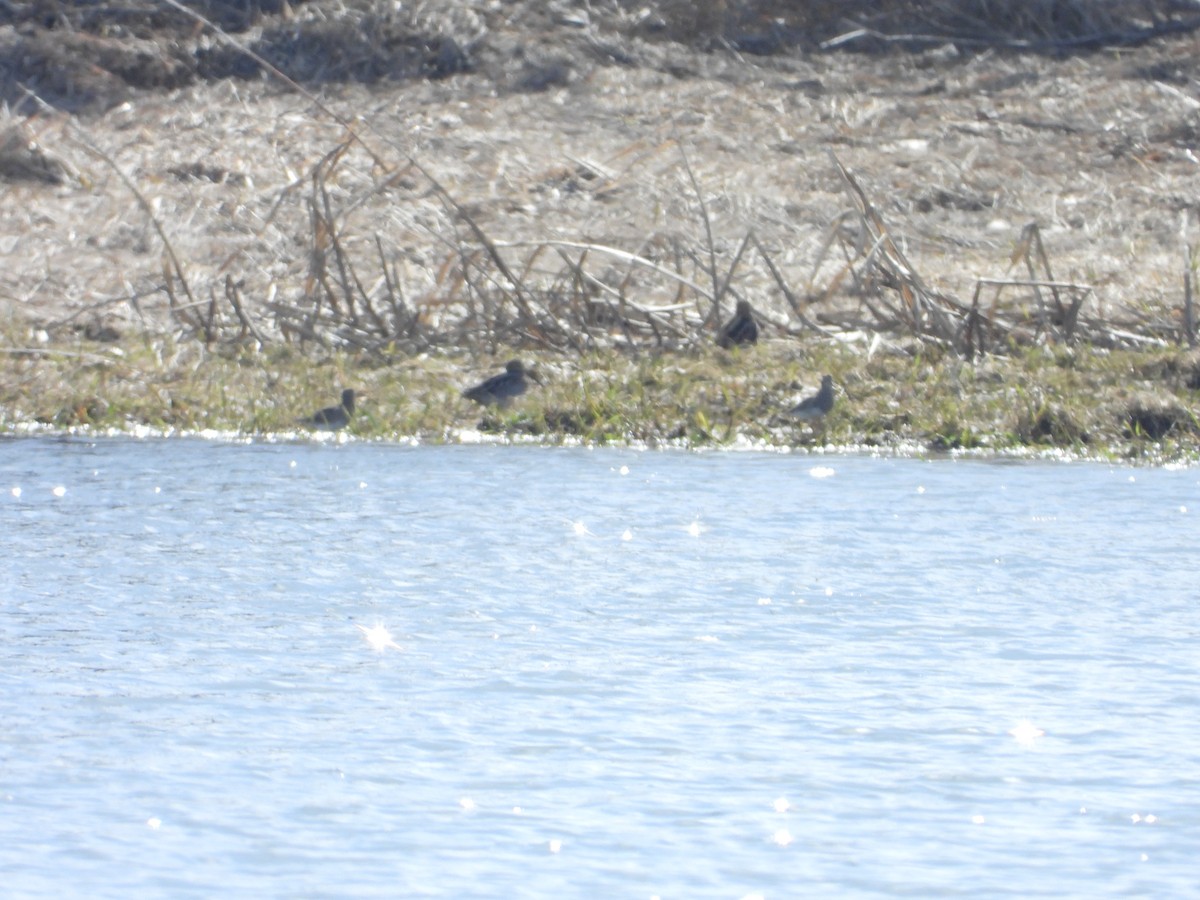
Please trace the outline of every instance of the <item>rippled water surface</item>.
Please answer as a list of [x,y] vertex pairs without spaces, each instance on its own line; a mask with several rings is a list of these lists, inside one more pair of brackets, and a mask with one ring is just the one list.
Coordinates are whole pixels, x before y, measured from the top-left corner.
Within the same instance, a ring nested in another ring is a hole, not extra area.
[[455,447],[21,439],[0,443],[0,867],[6,896],[723,897],[1194,894],[1200,841],[1200,472],[1078,464],[928,461],[787,455]]

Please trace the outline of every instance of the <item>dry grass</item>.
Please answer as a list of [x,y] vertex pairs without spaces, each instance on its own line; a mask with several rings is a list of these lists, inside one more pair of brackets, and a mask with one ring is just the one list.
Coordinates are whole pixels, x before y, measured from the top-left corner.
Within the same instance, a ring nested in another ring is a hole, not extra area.
[[[8,126],[35,170],[78,174],[59,192],[13,180],[3,230],[22,263],[6,274],[6,294],[26,312],[123,319],[127,326],[166,307],[170,320],[207,340],[296,340],[369,349],[512,344],[577,351],[612,346],[659,350],[704,341],[736,299],[748,298],[780,334],[857,327],[922,334],[967,353],[995,352],[1012,343],[1085,339],[1107,345],[1174,340],[1185,329],[1177,292],[1188,261],[1178,231],[1193,215],[1183,204],[1192,167],[1179,136],[1191,134],[1195,109],[1162,76],[1192,45],[1167,46],[1134,64],[1015,58],[978,65],[951,57],[777,57],[752,67],[720,53],[704,55],[628,40],[646,64],[632,71],[575,55],[561,84],[512,90],[525,75],[504,69],[411,83],[404,91],[343,88],[320,101],[237,82],[138,98],[137,104],[81,121],[44,108]],[[457,17],[420,5],[384,28],[382,6],[359,3],[331,12],[322,3],[299,6],[288,28],[342,34],[347,60],[363,55],[346,34],[435,34],[482,54],[504,43],[467,4]],[[266,53],[271,19],[260,19],[252,56],[211,34],[209,44],[254,67],[273,59],[311,81],[377,76],[314,72],[315,61]],[[917,22],[952,8],[962,21],[992,22],[1000,14],[989,4],[891,4],[876,12]],[[1095,13],[1077,27],[1117,27],[1118,6],[1056,5]],[[614,5],[594,28],[637,32],[634,13]],[[710,9],[725,29],[748,20],[748,3]],[[518,5],[504,24],[533,28],[534,11]],[[1047,17],[1030,4],[1009,12],[1010,24]],[[98,13],[64,5],[60,14],[94,26]],[[657,67],[690,67],[666,79]]]
[[[385,363],[462,356],[491,360],[519,349],[558,359],[592,359],[617,350],[638,366],[707,346],[738,299],[752,301],[767,339],[807,348],[883,337],[906,354],[972,361],[1066,346],[1158,352],[1196,338],[1183,281],[1193,267],[1194,204],[1197,42],[1188,34],[1130,51],[1058,58],[1045,53],[971,54],[971,30],[1046,51],[1097,41],[1127,45],[1188,26],[1186,18],[1146,4],[1039,4],[940,3],[840,4],[707,3],[692,17],[670,5],[596,4],[569,14],[537,4],[453,4],[305,3],[239,17],[213,0],[224,37],[165,11],[138,31],[102,16],[107,7],[56,5],[73,30],[34,32],[46,47],[80,56],[91,39],[96,60],[124,45],[159,48],[155,69],[105,68],[121,84],[94,104],[67,83],[65,97],[108,110],[77,117],[40,102],[36,69],[23,81],[5,125],[0,241],[10,262],[0,274],[0,300],[14,321],[34,320],[58,347],[73,334],[160,332],[226,356],[289,345],[308,355],[352,354]],[[1031,407],[1013,431],[1074,441],[1088,427],[1051,397]],[[933,46],[920,34],[958,42],[930,52],[865,56],[798,53],[801,32],[845,46]],[[605,410],[549,409],[544,424],[583,431],[612,419]],[[308,86],[258,80],[193,81],[203,75],[253,72],[276,65]],[[683,419],[688,429],[720,439],[713,419]],[[555,53],[522,50],[532,35],[554,38]],[[188,22],[189,40],[171,45],[155,38]],[[949,413],[942,424],[948,447],[965,442]],[[747,57],[754,41],[768,37],[772,56]],[[1151,433],[1155,416],[1129,413],[1135,428]],[[1175,400],[1184,414],[1195,399],[1185,392]]]
[[[730,170],[721,150],[762,157],[749,140],[733,145],[706,120],[684,134],[685,115],[660,136],[633,138],[609,112],[596,132],[580,133],[594,152],[475,136],[457,115],[445,137],[438,122],[426,122],[429,150],[407,155],[394,126],[378,108],[364,116],[368,151],[336,124],[305,117],[299,97],[256,98],[274,112],[270,119],[227,117],[182,95],[152,136],[189,131],[196,144],[154,143],[142,149],[113,142],[147,115],[146,104],[87,124],[48,115],[20,127],[71,160],[80,180],[47,199],[43,188],[20,184],[10,187],[9,239],[21,263],[8,271],[8,292],[26,311],[74,309],[59,321],[95,318],[169,320],[206,340],[284,340],[410,352],[436,346],[673,349],[705,340],[737,299],[749,298],[778,335],[856,328],[917,333],[965,352],[1002,352],[1011,344],[1084,340],[1107,346],[1163,343],[1183,335],[1182,277],[1188,261],[1174,221],[1148,202],[1142,186],[1122,181],[1125,165],[1072,175],[1080,185],[1059,184],[1045,223],[1005,224],[1032,197],[1037,181],[1025,172],[1028,196],[1000,181],[1018,162],[983,158],[988,141],[972,141],[972,182],[994,180],[991,195],[945,179],[950,160],[930,152],[931,138],[909,138],[864,155],[854,144],[821,153],[818,137],[771,165],[757,158]],[[546,121],[543,102],[524,96],[479,101],[496,117]],[[881,156],[898,164],[908,198],[866,178],[880,172]],[[1134,217],[1145,207],[1139,232],[1120,231],[1111,221]],[[916,186],[912,172],[924,166],[943,186]],[[725,86],[711,100],[728,108],[742,93]],[[761,130],[770,118],[742,110],[738,119]],[[793,179],[800,184],[793,201],[782,184]],[[1163,155],[1156,176],[1176,165]],[[1074,210],[1093,206],[1095,221]],[[82,242],[65,236],[91,230]],[[801,168],[788,155],[812,160]]]

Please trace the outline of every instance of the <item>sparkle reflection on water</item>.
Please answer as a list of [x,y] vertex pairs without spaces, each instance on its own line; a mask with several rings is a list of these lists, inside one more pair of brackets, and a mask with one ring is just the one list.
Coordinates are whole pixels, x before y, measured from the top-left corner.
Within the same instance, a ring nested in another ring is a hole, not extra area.
[[1185,895],[1194,891],[1200,784],[1194,510],[1200,475],[1193,470],[800,456],[471,447],[417,448],[353,443],[233,445],[213,441],[0,440],[0,686],[0,866],[7,896],[102,896],[791,897],[815,891],[833,895]]

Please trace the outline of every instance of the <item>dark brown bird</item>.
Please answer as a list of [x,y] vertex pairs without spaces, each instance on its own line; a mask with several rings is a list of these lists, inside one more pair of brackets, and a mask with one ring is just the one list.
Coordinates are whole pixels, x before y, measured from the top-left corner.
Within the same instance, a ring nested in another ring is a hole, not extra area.
[[521,361],[513,359],[506,364],[505,372],[490,378],[476,386],[463,392],[464,397],[486,406],[494,405],[504,408],[508,407],[513,399],[527,391],[529,379],[541,383],[536,373],[532,369],[527,369]]
[[741,300],[737,303],[734,316],[723,327],[717,341],[718,346],[724,349],[730,349],[735,346],[749,344],[756,344],[758,339],[758,327],[754,317],[753,309],[748,301]]
[[356,396],[354,389],[346,389],[342,391],[341,404],[319,410],[312,415],[298,420],[299,423],[322,430],[335,431],[346,427],[350,422],[355,409]]
[[831,375],[823,375],[820,390],[814,395],[805,398],[789,411],[790,415],[798,419],[810,421],[821,419],[830,412],[834,404],[833,381]]

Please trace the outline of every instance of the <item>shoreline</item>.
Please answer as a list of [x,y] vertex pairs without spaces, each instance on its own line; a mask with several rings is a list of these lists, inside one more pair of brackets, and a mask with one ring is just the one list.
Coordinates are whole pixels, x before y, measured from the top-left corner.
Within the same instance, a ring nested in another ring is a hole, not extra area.
[[[1200,425],[1195,411],[1200,389],[1200,353],[1180,348],[1127,352],[1053,346],[965,362],[946,352],[893,339],[874,351],[827,340],[775,341],[732,353],[712,347],[635,357],[613,353],[578,356],[523,354],[544,378],[507,410],[481,407],[460,396],[466,387],[502,369],[505,356],[473,358],[465,352],[384,358],[366,354],[302,352],[291,346],[206,348],[198,341],[146,334],[103,344],[87,340],[51,341],[24,350],[10,328],[7,353],[0,355],[0,436],[46,436],[308,441],[314,438],[294,420],[332,402],[344,386],[365,393],[348,433],[354,439],[413,444],[477,444],[777,451],[915,457],[1060,459],[1157,465],[1200,462]],[[833,375],[836,401],[826,421],[814,426],[789,420],[785,410],[814,389],[824,373]]]
[[917,445],[884,448],[855,445],[788,445],[743,443],[695,445],[667,442],[653,444],[612,442],[603,444],[558,440],[551,441],[508,435],[493,435],[466,430],[448,440],[435,440],[409,435],[361,435],[345,432],[334,434],[296,431],[292,432],[249,433],[208,430],[159,430],[147,426],[117,427],[74,426],[67,428],[48,426],[29,426],[0,432],[0,442],[44,439],[85,443],[105,441],[197,441],[235,445],[329,445],[336,447],[360,445],[386,446],[398,449],[479,447],[593,451],[604,450],[643,453],[749,453],[804,456],[817,460],[825,458],[860,458],[1010,464],[1076,464],[1180,469],[1200,466],[1200,453],[1156,459],[1150,447],[1137,458],[1116,453],[1086,453],[1055,447],[1028,448],[935,450]]
[[[817,449],[904,455],[1030,454],[1155,464],[1200,460],[1200,358],[1191,288],[1197,269],[1193,101],[1172,83],[1195,81],[1200,31],[1141,31],[1138,45],[1062,55],[1017,45],[982,53],[974,43],[830,53],[809,39],[817,17],[836,39],[845,14],[785,5],[797,42],[749,57],[724,39],[769,20],[715,3],[701,34],[674,34],[669,26],[698,25],[689,5],[662,4],[658,24],[615,6],[582,18],[546,17],[544,4],[514,3],[439,22],[315,1],[222,25],[242,38],[169,15],[134,42],[122,32],[83,35],[83,14],[66,4],[56,19],[5,32],[34,85],[53,88],[63,54],[82,53],[78,91],[96,81],[96,66],[159,48],[165,61],[207,63],[186,78],[115,80],[90,103],[72,87],[54,109],[23,95],[6,124],[0,242],[8,251],[0,283],[0,435],[94,433],[294,435],[296,418],[330,406],[347,387],[367,394],[353,425],[362,439],[635,447]],[[328,75],[326,47],[350,59],[404,62],[359,39],[382,28],[408,48],[457,48],[473,57],[435,55],[436,68],[401,65],[366,78]],[[461,396],[517,355],[547,377],[508,411],[482,410]],[[752,304],[763,341],[751,350],[718,351],[717,330],[740,303]],[[826,376],[836,383],[834,412],[815,429],[785,415]],[[287,78],[254,67],[242,41],[281,53]],[[1003,24],[1040,34],[1042,23],[1005,12]],[[556,56],[531,58],[526,48],[551,36]]]

